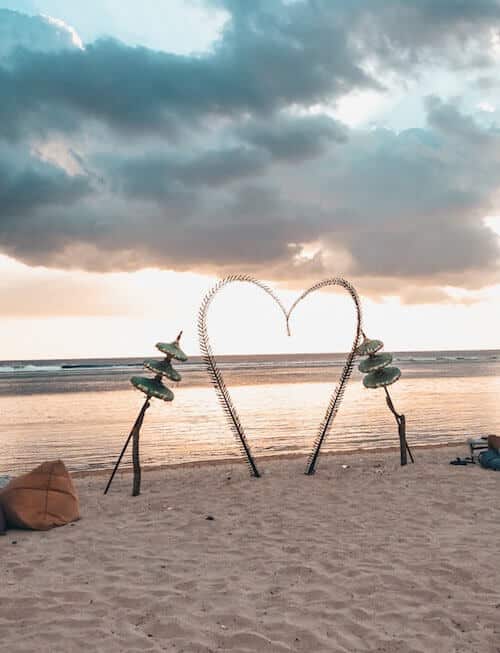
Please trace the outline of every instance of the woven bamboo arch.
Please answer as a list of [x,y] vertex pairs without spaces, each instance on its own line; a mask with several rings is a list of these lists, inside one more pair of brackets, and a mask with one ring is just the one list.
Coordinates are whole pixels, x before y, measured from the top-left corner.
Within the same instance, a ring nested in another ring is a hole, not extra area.
[[267,285],[248,275],[236,274],[226,277],[217,283],[206,295],[199,309],[198,322],[198,333],[201,353],[208,373],[237,442],[253,476],[259,477],[260,475],[244,430],[221,371],[218,365],[209,340],[207,321],[208,310],[214,298],[220,290],[229,284],[237,282],[250,283],[262,289],[277,303],[285,319],[288,334],[290,334],[290,318],[297,305],[312,293],[327,287],[340,286],[347,291],[355,304],[356,314],[356,330],[351,350],[347,357],[338,382],[331,396],[307,463],[306,474],[314,475],[321,448],[327,436],[340,405],[353,368],[357,348],[363,334],[361,304],[356,290],[352,284],[341,277],[328,278],[315,284],[303,292],[287,311],[281,301]]

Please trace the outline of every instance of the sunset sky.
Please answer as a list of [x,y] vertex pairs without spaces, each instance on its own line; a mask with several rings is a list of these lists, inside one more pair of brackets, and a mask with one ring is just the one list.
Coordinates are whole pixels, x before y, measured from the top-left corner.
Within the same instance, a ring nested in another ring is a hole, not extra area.
[[[220,277],[233,272],[249,273],[273,286],[289,305],[300,291],[321,278],[342,275],[355,284],[362,298],[367,333],[385,341],[388,350],[500,348],[500,0],[22,0],[0,1],[0,359],[13,359],[152,355],[153,343],[185,330],[185,350],[197,355],[196,315],[203,296]],[[218,352],[338,351],[350,348],[352,312],[348,296],[329,293],[313,298],[297,317],[293,337],[287,340],[277,310],[253,288],[236,287],[217,298],[211,323]]]

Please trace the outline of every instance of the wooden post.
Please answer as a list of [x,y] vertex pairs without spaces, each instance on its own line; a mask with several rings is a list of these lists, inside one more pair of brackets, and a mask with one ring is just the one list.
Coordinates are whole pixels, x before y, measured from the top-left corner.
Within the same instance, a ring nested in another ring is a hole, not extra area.
[[[104,494],[107,494],[125,452],[128,447],[130,441],[134,436],[137,430],[141,428],[145,413],[150,404],[149,402],[150,398],[148,395],[137,417],[126,441],[119,456],[109,480],[105,489]],[[140,487],[140,479],[139,481],[139,489]],[[140,476],[140,470],[139,473]]]
[[384,388],[386,395],[386,402],[389,408],[395,417],[398,426],[398,430],[400,445],[400,456],[401,466],[407,465],[407,452],[409,455],[412,463],[414,463],[413,456],[406,439],[406,425],[405,416],[402,414],[398,414],[395,409],[391,398],[386,386]]
[[137,421],[133,436],[133,447],[132,451],[133,469],[133,487],[132,496],[137,496],[140,494],[141,478],[141,472],[139,452],[139,440],[140,432],[144,418],[145,413],[150,404],[149,403],[149,396],[148,396]]
[[133,487],[132,496],[137,496],[140,494],[141,478],[141,472],[139,452],[139,441],[140,429],[135,429],[133,437],[132,451],[133,471]]
[[400,458],[401,466],[407,465],[407,444],[406,440],[405,415],[398,415],[397,422],[398,420],[398,429],[400,444]]

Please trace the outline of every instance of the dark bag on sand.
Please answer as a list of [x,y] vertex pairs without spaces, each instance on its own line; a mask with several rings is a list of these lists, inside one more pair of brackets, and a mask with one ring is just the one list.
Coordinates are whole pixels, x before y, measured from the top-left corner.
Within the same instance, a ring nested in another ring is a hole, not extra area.
[[488,444],[488,448],[494,450],[498,453],[500,453],[500,436],[493,435],[489,435],[487,440]]
[[496,471],[500,471],[500,453],[495,449],[489,449],[480,454],[479,459],[480,464],[483,468],[492,469]]
[[0,505],[0,536],[5,535],[6,533],[6,522],[4,513],[1,504]]

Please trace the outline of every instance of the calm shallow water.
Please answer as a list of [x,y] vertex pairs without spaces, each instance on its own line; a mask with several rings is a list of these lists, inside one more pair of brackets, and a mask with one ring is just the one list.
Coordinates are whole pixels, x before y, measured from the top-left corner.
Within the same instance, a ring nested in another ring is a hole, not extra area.
[[[111,361],[7,361],[0,364],[0,410],[2,415],[0,473],[17,473],[31,468],[41,461],[61,457],[72,470],[103,469],[112,467],[143,401],[143,396],[129,385],[128,377],[138,371],[138,360],[123,359]],[[228,385],[256,456],[302,452],[305,463],[341,367],[341,355],[227,357],[224,363]],[[403,370],[403,378],[390,389],[396,408],[407,416],[408,440],[412,446],[459,442],[470,436],[500,431],[500,351],[480,352],[434,352],[397,354],[394,361]],[[177,367],[185,377],[175,389],[175,401],[169,404],[153,401],[145,419],[141,437],[141,459],[144,466],[238,457],[238,448],[200,362],[195,360]],[[370,391],[363,388],[360,374],[356,372],[352,377],[323,451],[378,448],[398,445],[396,424],[385,403],[383,390]],[[98,367],[60,368],[63,363],[94,365]],[[131,464],[129,451],[123,465]]]

